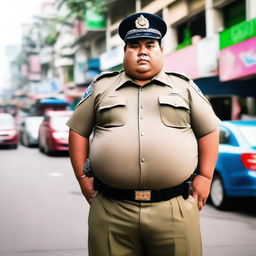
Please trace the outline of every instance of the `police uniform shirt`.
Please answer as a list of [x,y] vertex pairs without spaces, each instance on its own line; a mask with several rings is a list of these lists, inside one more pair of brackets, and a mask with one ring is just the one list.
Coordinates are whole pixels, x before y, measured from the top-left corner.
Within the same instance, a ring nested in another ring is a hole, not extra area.
[[154,77],[149,83],[143,86],[137,85],[122,71],[110,76],[99,77],[88,90],[86,97],[77,107],[67,124],[72,130],[88,139],[93,130],[93,137],[91,141],[89,156],[94,174],[104,183],[115,188],[130,189],[159,189],[178,185],[188,178],[198,165],[198,156],[197,139],[209,133],[217,128],[220,122],[214,113],[211,106],[193,82],[185,77],[161,72]]

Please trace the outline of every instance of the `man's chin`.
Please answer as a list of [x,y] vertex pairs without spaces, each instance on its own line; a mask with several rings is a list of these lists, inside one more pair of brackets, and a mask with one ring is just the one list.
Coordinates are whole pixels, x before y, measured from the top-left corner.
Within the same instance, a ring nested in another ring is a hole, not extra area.
[[157,74],[160,71],[154,72],[151,70],[147,69],[143,69],[129,70],[126,69],[126,71],[127,75],[128,75],[132,78],[136,80],[139,80],[144,81],[149,80]]
[[134,74],[134,78],[144,81],[144,80],[148,80],[155,76],[157,73],[155,73],[151,71],[144,71],[140,70],[142,71],[138,71]]

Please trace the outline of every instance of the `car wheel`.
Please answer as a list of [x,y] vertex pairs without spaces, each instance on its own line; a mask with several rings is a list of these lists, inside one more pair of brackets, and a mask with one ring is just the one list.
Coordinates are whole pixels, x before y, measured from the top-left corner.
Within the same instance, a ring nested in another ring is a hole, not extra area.
[[47,142],[45,146],[44,151],[46,155],[51,156],[53,155],[53,151],[49,149],[48,142]]
[[214,207],[218,209],[223,210],[228,208],[229,199],[228,198],[225,194],[225,190],[220,176],[218,175],[214,175],[211,187],[210,194],[210,198],[212,203]]
[[23,136],[23,134],[20,134],[20,144],[23,145],[24,145]]
[[38,143],[39,151],[42,153],[44,153],[44,150],[42,146],[40,141],[41,141],[39,137],[38,141],[39,145]]
[[28,139],[27,135],[24,134],[23,139],[23,144],[24,146],[29,147]]

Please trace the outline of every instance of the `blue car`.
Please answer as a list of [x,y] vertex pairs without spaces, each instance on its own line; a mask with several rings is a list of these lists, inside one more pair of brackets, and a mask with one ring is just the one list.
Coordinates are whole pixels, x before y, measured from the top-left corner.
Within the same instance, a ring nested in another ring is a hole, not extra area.
[[223,121],[220,128],[220,139],[219,154],[210,193],[210,198],[213,205],[219,209],[225,209],[228,207],[231,198],[240,197],[256,197],[256,121]]

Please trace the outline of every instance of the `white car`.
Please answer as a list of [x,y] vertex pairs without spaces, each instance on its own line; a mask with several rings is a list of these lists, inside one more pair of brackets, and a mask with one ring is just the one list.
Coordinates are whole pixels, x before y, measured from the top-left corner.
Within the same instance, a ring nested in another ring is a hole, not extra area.
[[41,123],[43,120],[43,116],[29,116],[24,119],[20,126],[19,132],[20,134],[20,143],[28,147],[33,146],[38,146],[38,135],[39,127]]

